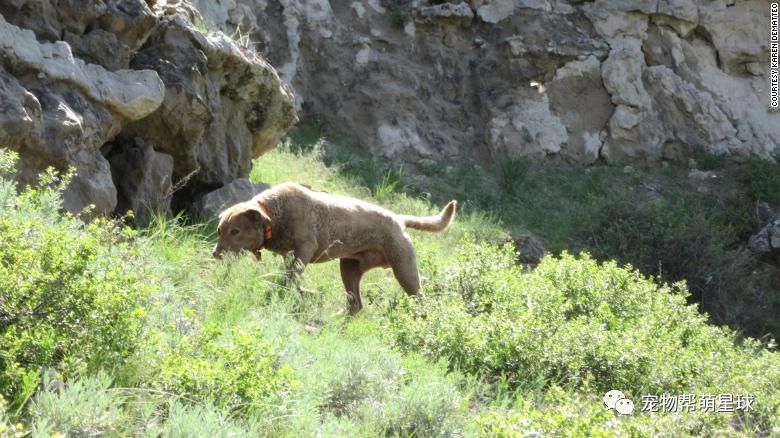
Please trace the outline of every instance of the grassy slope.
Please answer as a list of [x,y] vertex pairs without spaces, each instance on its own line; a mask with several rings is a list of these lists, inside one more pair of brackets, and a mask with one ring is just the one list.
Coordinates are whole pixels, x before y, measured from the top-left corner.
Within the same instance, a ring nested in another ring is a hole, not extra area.
[[[702,433],[754,434],[754,426],[766,431],[780,426],[765,416],[777,409],[778,392],[767,392],[764,386],[738,383],[779,376],[776,353],[743,353],[728,346],[731,334],[717,334],[719,352],[727,352],[720,362],[744,354],[744,363],[725,389],[760,388],[765,407],[758,419],[721,415],[638,415],[632,418],[619,418],[602,406],[599,384],[558,385],[555,381],[506,382],[484,374],[463,374],[451,370],[447,359],[435,360],[436,355],[417,353],[414,348],[396,349],[388,318],[404,295],[388,271],[374,270],[363,279],[364,310],[356,319],[343,316],[345,301],[337,266],[331,263],[308,267],[303,285],[315,293],[302,297],[275,284],[284,263],[279,257],[266,257],[261,265],[245,257],[233,257],[222,263],[211,260],[209,246],[214,239],[213,224],[187,226],[160,218],[142,237],[147,250],[146,260],[160,276],[159,288],[149,312],[146,343],[134,358],[121,367],[75,381],[63,392],[43,391],[29,407],[29,427],[38,432],[105,433],[110,435],[219,436],[267,435],[304,436],[448,435],[454,433],[519,435],[533,431],[571,435]],[[230,344],[230,334],[246,328],[277,351],[275,366],[291,369],[295,383],[251,405],[230,405],[194,392],[182,394],[159,383],[159,364],[166,348],[176,349],[207,327],[221,327],[216,343]],[[359,197],[407,214],[432,214],[438,209],[426,201],[393,192],[394,181],[386,179],[369,191],[322,164],[316,153],[297,154],[281,148],[258,159],[251,178],[274,184],[291,179],[327,191]],[[500,224],[481,213],[471,213],[466,209],[446,234],[411,233],[418,251],[422,276],[457,268],[465,251],[473,251],[467,241],[498,240],[502,234]],[[692,389],[720,389],[701,386]]]
[[617,259],[620,263],[630,263],[644,273],[669,282],[685,280],[692,292],[691,302],[698,302],[714,323],[727,325],[755,337],[780,337],[780,272],[777,261],[758,257],[745,248],[747,241],[780,205],[780,163],[755,158],[738,160],[708,155],[696,156],[696,170],[689,169],[691,162],[666,162],[663,167],[654,164],[627,166],[598,163],[591,166],[574,166],[533,163],[526,160],[502,160],[488,171],[472,163],[439,163],[423,167],[424,177],[403,178],[403,168],[366,156],[345,134],[308,126],[296,128],[292,135],[301,144],[313,144],[325,137],[329,145],[326,158],[362,184],[371,187],[381,183],[383,175],[392,175],[403,181],[396,185],[404,192],[426,194],[439,204],[456,197],[466,209],[486,213],[499,220],[507,233],[514,235],[531,233],[541,239],[551,253],[586,251],[601,260]]

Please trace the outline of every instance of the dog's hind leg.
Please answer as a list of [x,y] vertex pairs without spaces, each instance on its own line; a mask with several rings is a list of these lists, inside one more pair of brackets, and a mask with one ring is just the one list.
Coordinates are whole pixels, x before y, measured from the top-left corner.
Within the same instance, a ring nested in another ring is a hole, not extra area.
[[359,284],[363,273],[359,260],[342,258],[340,261],[340,268],[342,280],[346,290],[350,315],[356,315],[362,308],[362,304],[360,295]]
[[385,249],[387,261],[391,267],[398,282],[408,295],[412,296],[417,294],[420,289],[420,281],[417,267],[416,254],[413,246],[407,235],[404,236],[389,244]]

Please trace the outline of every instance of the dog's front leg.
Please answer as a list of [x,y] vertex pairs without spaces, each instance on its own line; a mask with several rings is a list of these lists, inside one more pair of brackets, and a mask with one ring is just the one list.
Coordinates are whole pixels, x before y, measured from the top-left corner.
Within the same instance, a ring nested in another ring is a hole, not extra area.
[[287,270],[286,284],[289,286],[293,284],[302,295],[305,291],[301,285],[301,277],[306,266],[312,259],[316,250],[316,245],[310,244],[304,244],[293,250],[293,258]]

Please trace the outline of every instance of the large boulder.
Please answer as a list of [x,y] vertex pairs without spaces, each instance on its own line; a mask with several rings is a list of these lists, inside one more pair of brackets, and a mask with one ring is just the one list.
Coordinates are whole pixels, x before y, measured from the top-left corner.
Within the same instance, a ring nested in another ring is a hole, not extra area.
[[15,1],[0,3],[0,145],[20,151],[19,179],[25,184],[50,165],[62,170],[72,167],[78,172],[64,197],[67,210],[80,211],[92,203],[96,214],[124,213],[127,209],[167,211],[172,197],[158,195],[174,185],[173,198],[177,207],[185,207],[199,195],[248,174],[252,159],[272,148],[297,119],[291,90],[283,84],[273,67],[248,44],[202,28],[200,15],[190,2],[148,2],[144,0],[110,0],[95,2],[40,0]]
[[145,119],[129,124],[125,131],[129,135],[140,137],[153,144],[161,151],[174,156],[174,181],[187,177],[191,190],[206,189],[248,174],[253,159],[276,145],[282,134],[298,120],[292,104],[292,94],[269,64],[251,51],[238,45],[222,33],[203,34],[197,31],[184,17],[177,15],[161,22],[130,64],[136,69],[152,69],[159,73],[166,87],[165,99],[158,110]]
[[155,14],[145,0],[119,0],[95,1],[63,0],[59,1],[43,0],[12,0],[0,2],[0,14],[15,25],[33,32],[39,40],[51,42],[62,40],[68,44],[75,56],[89,63],[100,65],[110,70],[127,69],[132,55],[144,42],[147,35],[157,22]]
[[780,214],[777,214],[767,221],[765,225],[754,235],[749,238],[749,247],[754,251],[758,253],[768,253],[774,251],[780,250]]
[[482,5],[477,8],[477,15],[483,22],[494,24],[499,22],[509,17],[515,10],[515,0],[492,0]]
[[517,259],[519,263],[532,266],[538,265],[544,257],[548,254],[542,242],[538,238],[531,234],[517,234],[512,236],[512,240],[516,249]]
[[23,183],[30,183],[45,167],[54,166],[63,170],[74,166],[77,174],[64,198],[66,208],[72,211],[79,211],[93,203],[96,212],[106,214],[112,212],[117,202],[109,165],[101,152],[101,147],[117,135],[127,121],[140,119],[153,112],[163,101],[163,85],[157,74],[150,70],[120,70],[112,72],[98,65],[88,64],[73,56],[69,44],[62,42],[39,42],[32,31],[21,29],[0,17],[0,100],[5,110],[0,112],[0,126],[7,128],[0,130],[0,144],[19,151],[21,155],[19,177]]

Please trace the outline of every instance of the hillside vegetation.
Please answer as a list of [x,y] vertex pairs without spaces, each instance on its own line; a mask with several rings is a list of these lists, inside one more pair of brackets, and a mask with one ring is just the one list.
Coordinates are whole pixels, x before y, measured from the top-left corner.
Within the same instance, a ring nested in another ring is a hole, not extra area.
[[[534,270],[516,265],[512,247],[494,244],[504,238],[503,222],[468,202],[445,234],[413,233],[425,293],[417,300],[407,299],[389,271],[373,270],[363,279],[364,311],[356,317],[345,316],[346,300],[336,264],[310,265],[303,276],[304,296],[280,286],[284,259],[266,256],[261,264],[244,254],[213,261],[214,223],[191,224],[180,218],[157,217],[149,228],[136,232],[110,221],[81,222],[78,218],[60,213],[60,191],[68,179],[49,174],[19,193],[10,178],[14,158],[4,151],[0,187],[0,409],[0,435],[125,436],[504,436],[719,435],[780,434],[780,357],[770,341],[759,342],[713,324],[686,300],[689,291],[684,283],[660,284],[628,266],[564,252],[546,258]],[[256,160],[251,178],[274,184],[291,179],[330,192],[359,197],[407,214],[432,214],[439,209],[428,200],[399,192],[399,179],[389,174],[366,186],[322,162],[318,148],[307,151],[286,144]],[[752,409],[728,412],[641,413],[642,395],[721,394],[753,395]],[[605,391],[619,388],[636,406],[633,416],[621,416],[603,405]]]
[[501,159],[490,169],[473,163],[452,163],[434,162],[422,167],[423,175],[406,176],[399,165],[365,157],[349,135],[317,126],[303,126],[292,133],[303,144],[311,144],[324,137],[329,147],[325,159],[369,187],[381,184],[391,174],[397,190],[426,197],[440,204],[456,197],[467,210],[485,212],[501,222],[501,229],[515,237],[531,233],[540,239],[552,254],[588,252],[601,261],[614,259],[623,264],[630,264],[661,282],[686,281],[691,294],[689,302],[699,304],[715,324],[727,325],[755,338],[780,337],[780,264],[775,256],[759,257],[747,249],[748,238],[767,222],[780,205],[780,162],[754,158],[732,159],[722,156],[700,155],[686,162],[667,161],[662,164],[595,164],[591,166],[574,166],[553,162],[545,164],[519,159]]

